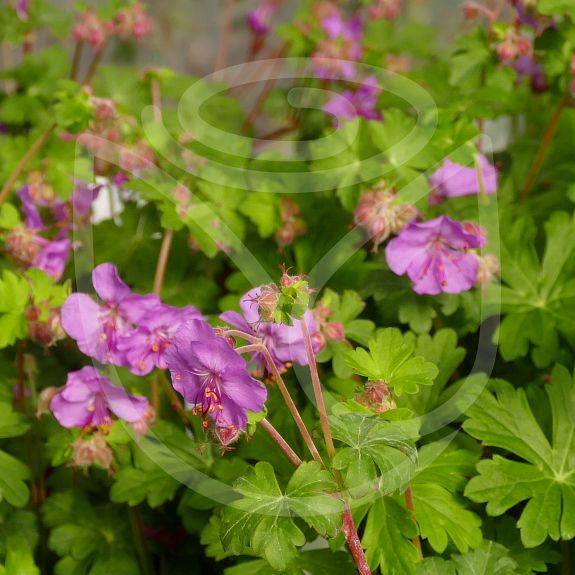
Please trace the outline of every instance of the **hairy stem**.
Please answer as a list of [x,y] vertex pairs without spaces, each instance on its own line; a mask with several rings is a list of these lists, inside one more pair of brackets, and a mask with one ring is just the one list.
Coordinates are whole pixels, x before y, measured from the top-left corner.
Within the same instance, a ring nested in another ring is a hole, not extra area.
[[521,193],[520,198],[522,202],[526,200],[530,190],[538,175],[549,147],[554,136],[563,111],[569,101],[569,95],[566,94],[561,98],[546,128],[538,151],[527,177],[525,185]]
[[312,342],[306,322],[303,318],[300,322],[312,381],[312,385],[318,411],[319,411],[320,421],[329,458],[332,459],[336,454],[330,427],[326,408],[321,388],[321,384],[320,380]]
[[16,167],[5,182],[0,191],[0,206],[5,201],[10,191],[20,176],[22,172],[28,164],[34,157],[46,142],[56,127],[55,123],[49,126],[33,143],[24,155]]
[[[408,486],[406,490],[404,495],[407,509],[410,511],[413,521],[417,522],[414,505],[413,498],[413,494],[411,486]],[[412,541],[417,548],[419,552],[420,556],[422,556],[422,550],[421,543],[419,535],[415,536]]]
[[291,463],[298,466],[303,462],[287,442],[275,428],[268,420],[264,418],[260,423],[265,430],[284,453]]
[[346,503],[343,514],[343,521],[342,530],[345,536],[348,546],[353,557],[360,575],[371,575],[371,571],[364,553],[353,519],[349,506]]

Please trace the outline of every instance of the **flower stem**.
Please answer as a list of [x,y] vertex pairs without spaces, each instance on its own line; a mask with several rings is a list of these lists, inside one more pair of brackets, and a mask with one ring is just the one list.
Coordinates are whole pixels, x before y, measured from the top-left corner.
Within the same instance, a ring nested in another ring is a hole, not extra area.
[[[410,511],[413,521],[417,522],[414,505],[413,498],[413,494],[411,486],[408,486],[405,492],[405,500],[407,509]],[[419,534],[412,539],[413,544],[417,547],[420,557],[422,557],[422,549]]]
[[168,397],[172,406],[180,417],[185,426],[189,426],[190,422],[189,417],[184,407],[163,372],[160,373],[159,379],[161,380],[162,386]]
[[217,72],[226,67],[229,50],[235,7],[235,0],[225,0],[225,5],[223,15],[223,22],[222,31],[220,39],[219,49],[216,57],[215,66],[215,71]]
[[312,381],[312,385],[318,411],[319,411],[320,421],[329,458],[332,459],[336,454],[330,427],[326,408],[321,388],[321,384],[320,380],[312,342],[306,322],[303,318],[300,322]]
[[353,519],[350,509],[346,502],[344,509],[342,530],[345,536],[347,543],[355,562],[360,575],[371,575],[371,571],[364,553]]
[[105,48],[106,44],[104,43],[95,53],[83,83],[84,86],[89,86],[94,76],[102,58]]
[[157,263],[153,287],[153,292],[158,295],[161,295],[166,270],[173,237],[173,230],[167,229],[164,234]]
[[260,423],[261,425],[280,448],[284,453],[291,463],[298,467],[302,462],[302,461],[292,448],[275,428],[268,420],[264,418]]
[[567,93],[561,98],[546,128],[537,154],[528,174],[526,182],[520,196],[520,201],[525,201],[534,182],[539,172],[548,149],[555,134],[562,113],[570,99]]
[[56,127],[55,123],[49,126],[32,144],[8,178],[0,191],[0,206],[5,201],[10,191],[24,169],[46,142],[53,131]]
[[76,80],[79,71],[84,43],[80,38],[76,43],[74,51],[72,66],[70,76],[70,80]]

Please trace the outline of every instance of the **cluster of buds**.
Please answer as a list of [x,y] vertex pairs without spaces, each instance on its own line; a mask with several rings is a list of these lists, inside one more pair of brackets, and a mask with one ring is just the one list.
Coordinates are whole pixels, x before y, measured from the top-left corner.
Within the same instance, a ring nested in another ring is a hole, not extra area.
[[103,469],[109,473],[111,472],[114,459],[113,453],[106,440],[105,434],[99,431],[88,437],[80,436],[72,444],[72,457],[70,465],[84,470],[94,465]]
[[26,312],[26,317],[28,325],[28,332],[31,340],[45,347],[50,347],[66,337],[66,335],[61,325],[60,308],[50,308],[48,309],[32,305]]
[[378,20],[395,20],[400,16],[402,0],[375,0],[368,10],[368,14],[371,19]]
[[324,297],[312,311],[317,330],[314,335],[314,340],[317,341],[319,349],[323,349],[328,341],[345,341],[345,333],[344,326],[340,322],[330,321],[329,319],[333,312],[331,308],[326,303]]
[[282,323],[288,325],[292,325],[294,319],[301,319],[309,307],[310,295],[312,291],[304,275],[290,275],[284,268],[279,286],[275,284],[269,284],[261,287],[257,296],[254,300],[258,310],[259,321],[263,323]]
[[482,287],[486,287],[491,281],[494,276],[500,272],[500,265],[498,259],[492,254],[481,255],[474,253],[478,261],[478,268],[476,280],[476,285]]
[[87,9],[80,13],[72,31],[73,37],[78,41],[88,43],[97,51],[101,50],[109,38],[115,35],[123,39],[132,38],[140,40],[149,34],[152,26],[151,21],[145,11],[145,6],[140,3],[135,3],[120,10],[114,20],[106,20],[100,17],[91,9]]
[[184,185],[180,184],[173,190],[172,196],[175,202],[176,206],[176,211],[178,215],[183,220],[186,216],[191,204],[191,194],[188,188]]
[[511,64],[521,57],[530,57],[533,52],[533,44],[532,39],[523,35],[520,30],[510,26],[505,32],[503,39],[496,45],[496,54],[503,64]]
[[380,245],[392,234],[396,234],[417,217],[419,213],[413,204],[398,204],[395,190],[387,188],[385,181],[381,183],[361,195],[354,217],[355,224],[363,228],[373,243],[373,251],[377,252]]
[[368,381],[363,392],[355,396],[355,401],[356,401],[365,407],[378,413],[382,413],[396,408],[397,407],[391,391],[386,383],[380,380],[376,381]]
[[306,229],[306,225],[302,219],[298,217],[301,211],[299,205],[289,198],[283,197],[280,201],[280,216],[282,223],[276,234],[276,241],[281,248],[291,245],[297,237],[305,233]]
[[45,243],[42,238],[37,235],[34,231],[22,225],[18,225],[7,232],[4,238],[6,251],[17,264],[23,267],[28,267],[34,265],[37,260],[42,249]]

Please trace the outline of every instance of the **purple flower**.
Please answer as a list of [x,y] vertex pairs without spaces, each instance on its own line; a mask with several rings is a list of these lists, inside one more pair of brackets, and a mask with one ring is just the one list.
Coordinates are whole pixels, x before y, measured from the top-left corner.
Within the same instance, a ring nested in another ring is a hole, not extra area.
[[22,207],[24,215],[24,219],[26,227],[32,230],[44,230],[45,226],[35,202],[30,191],[30,186],[24,185],[17,193],[22,203]]
[[347,90],[331,99],[324,107],[324,111],[331,114],[338,119],[352,119],[358,116],[364,117],[369,120],[381,120],[382,116],[380,112],[375,109],[377,105],[377,99],[380,89],[374,76],[370,76],[365,81],[361,83],[357,91]]
[[263,2],[253,9],[249,11],[246,16],[246,21],[253,34],[261,36],[265,35],[269,32],[270,22],[272,17],[279,7],[279,0],[263,0]]
[[63,274],[70,255],[71,247],[71,243],[69,239],[60,239],[52,241],[44,240],[47,243],[41,248],[34,261],[33,266],[43,271],[49,276],[58,281]]
[[75,218],[78,219],[85,219],[89,217],[91,213],[92,204],[97,198],[102,187],[102,185],[95,185],[80,181],[76,181],[71,200]]
[[245,361],[224,338],[218,337],[208,323],[202,320],[191,320],[179,329],[172,345],[166,353],[166,360],[174,387],[184,398],[186,402],[194,405],[196,413],[212,418],[216,426],[222,428],[236,427],[245,428],[247,424],[246,409],[255,412],[261,411],[267,398],[267,391],[263,385],[249,375]]
[[545,91],[548,86],[546,77],[542,67],[532,56],[523,55],[518,57],[513,64],[518,76],[517,79],[517,83],[519,83],[526,77],[530,78],[531,86],[534,92],[539,93]]
[[28,21],[29,19],[30,0],[17,0],[16,5],[16,12],[19,19],[23,21]]
[[477,278],[478,261],[475,255],[468,252],[469,249],[481,247],[485,242],[485,237],[480,227],[474,224],[467,225],[453,220],[446,216],[441,216],[432,220],[419,223],[412,222],[403,229],[398,236],[390,241],[385,250],[387,262],[391,270],[398,275],[407,274],[413,283],[413,290],[419,294],[436,295],[442,292],[451,293],[459,293],[471,289]]
[[192,319],[203,319],[202,314],[193,306],[178,308],[163,304],[158,305],[142,317],[137,327],[119,337],[117,346],[119,350],[125,352],[126,361],[133,373],[140,375],[146,375],[156,368],[164,369],[167,367],[165,359],[166,352],[172,344],[177,331],[183,324]]
[[355,76],[356,70],[354,62],[360,59],[362,52],[361,48],[362,20],[357,17],[344,21],[338,12],[321,19],[321,26],[328,37],[318,43],[312,58],[314,65],[314,74],[321,79],[330,79],[339,77],[350,79]]
[[[253,336],[261,338],[268,349],[277,367],[282,370],[286,364],[293,363],[304,365],[308,364],[307,356],[301,326],[300,320],[294,320],[292,326],[276,323],[260,322],[257,299],[260,294],[260,287],[248,291],[240,300],[240,305],[243,315],[232,311],[227,311],[220,315],[221,319],[240,330]],[[317,329],[312,313],[309,309],[304,316],[311,337],[317,347],[314,351],[318,351],[320,345],[315,341]],[[252,354],[252,360],[262,368],[266,366],[264,357],[259,353]]]
[[112,384],[109,379],[101,375],[96,368],[89,366],[68,374],[66,385],[51,399],[50,408],[56,418],[62,426],[68,428],[77,427],[81,428],[90,427],[109,426],[112,422],[111,413],[123,420],[130,423],[134,423],[143,419],[148,408],[148,398],[128,394],[124,388]]
[[133,329],[133,324],[139,322],[146,313],[160,304],[159,297],[153,294],[145,295],[133,294],[128,286],[120,279],[116,266],[108,262],[98,266],[93,270],[92,279],[95,290],[102,301],[102,306],[86,294],[76,293],[69,296],[62,308],[62,325],[67,334],[77,341],[78,347],[83,353],[96,359],[102,363],[112,363],[118,365],[126,365],[125,352],[117,348],[119,336]]
[[[477,171],[475,167],[466,167],[451,161],[448,158],[437,171],[430,176],[429,180],[432,187],[432,192],[429,198],[430,204],[437,204],[442,202],[444,198],[478,194],[480,193],[480,188]],[[498,188],[498,181],[496,168],[490,164],[488,160],[482,153],[478,155],[480,168],[482,172],[485,193],[490,194],[496,193]]]

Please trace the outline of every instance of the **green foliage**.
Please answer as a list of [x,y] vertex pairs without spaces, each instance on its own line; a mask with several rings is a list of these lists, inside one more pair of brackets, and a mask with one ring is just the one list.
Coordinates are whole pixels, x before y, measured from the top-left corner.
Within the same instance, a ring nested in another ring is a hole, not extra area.
[[0,349],[11,345],[18,339],[25,337],[27,332],[27,326],[24,313],[28,302],[29,292],[29,286],[26,280],[9,271],[5,270],[0,281]]
[[309,525],[325,535],[334,536],[337,532],[341,522],[342,502],[328,493],[336,491],[336,485],[328,472],[321,469],[315,461],[302,464],[290,478],[284,493],[280,488],[271,465],[265,462],[259,462],[247,475],[234,484],[234,489],[243,497],[233,502],[222,514],[221,537],[225,549],[237,554],[244,553],[245,548],[250,547],[254,553],[265,558],[274,569],[283,570],[297,557],[297,547],[301,547],[306,541],[305,535],[292,519],[291,514],[295,513]]
[[437,368],[430,362],[425,361],[423,357],[412,357],[414,352],[414,344],[405,340],[400,331],[393,328],[377,330],[375,337],[369,340],[369,352],[361,348],[346,353],[346,361],[355,373],[367,377],[373,381],[382,381],[391,387],[395,394],[399,396],[404,393],[417,393],[420,385],[431,385],[438,372]]
[[476,466],[480,474],[470,481],[465,492],[466,496],[475,501],[487,502],[487,514],[497,516],[523,501],[527,501],[517,524],[521,531],[522,542],[527,547],[534,547],[544,542],[547,536],[554,540],[574,538],[575,532],[572,509],[574,505],[572,470],[575,446],[573,434],[572,415],[575,404],[575,384],[569,372],[563,366],[556,366],[553,371],[552,383],[545,387],[549,399],[553,429],[551,443],[547,438],[528,403],[524,390],[513,388],[508,382],[500,381],[494,383],[494,393],[484,393],[467,412],[469,417],[464,424],[464,429],[487,445],[503,449],[524,461],[513,460],[496,454],[492,458],[483,460]]

